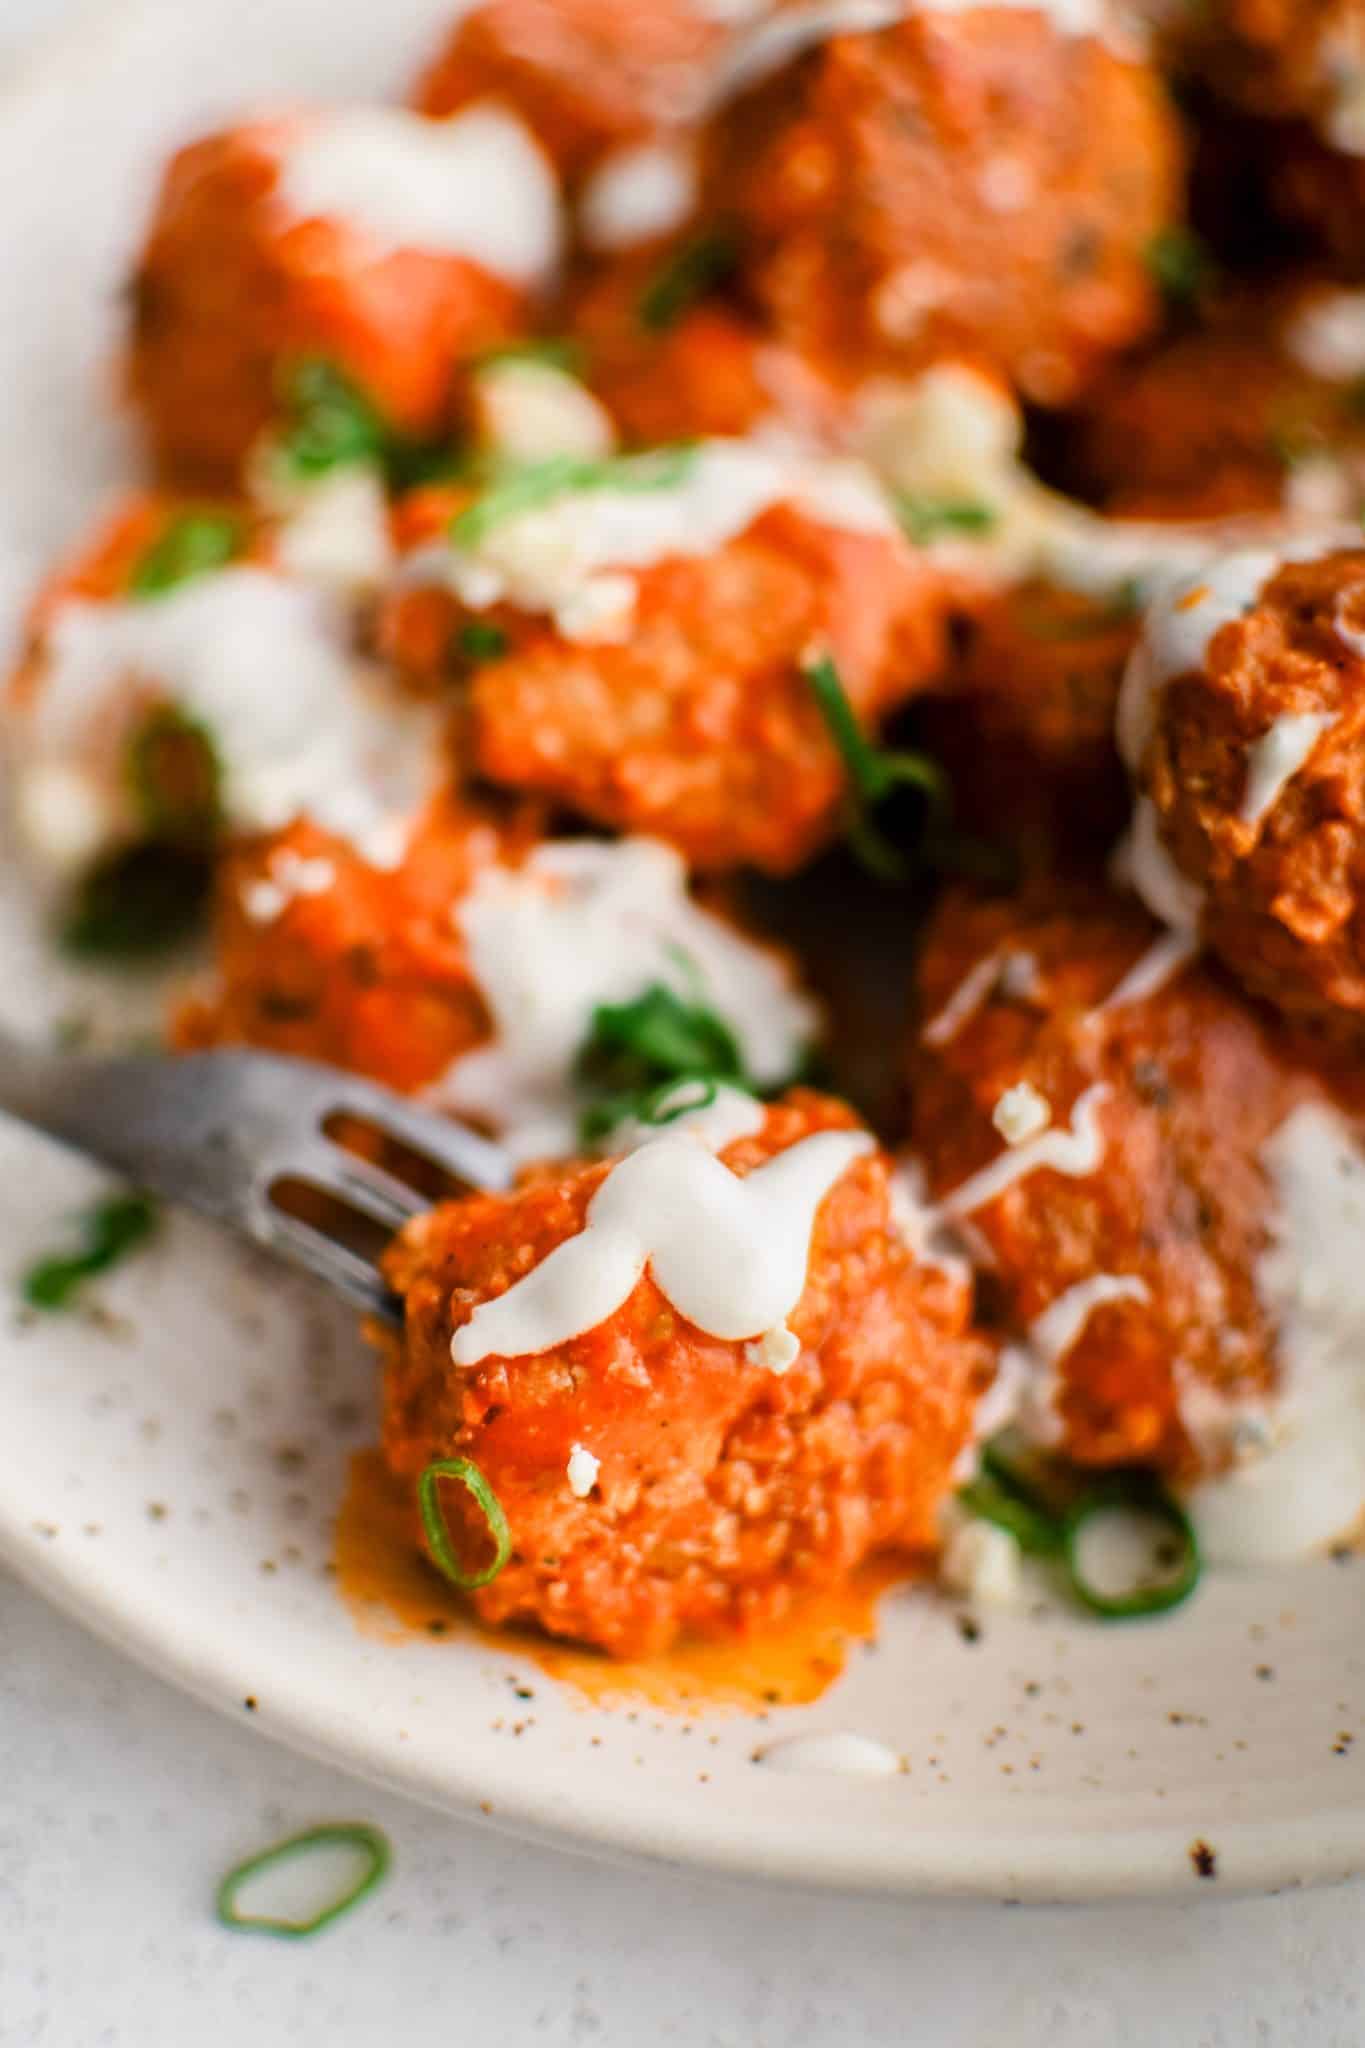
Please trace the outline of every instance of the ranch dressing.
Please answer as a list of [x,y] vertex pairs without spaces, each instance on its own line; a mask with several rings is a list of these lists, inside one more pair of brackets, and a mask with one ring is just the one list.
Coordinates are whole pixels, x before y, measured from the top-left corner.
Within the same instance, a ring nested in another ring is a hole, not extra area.
[[560,197],[554,171],[523,121],[495,100],[481,101],[442,121],[395,107],[354,107],[312,116],[286,150],[276,191],[280,207],[296,220],[331,219],[366,234],[385,250],[426,250],[462,259],[527,288],[550,282],[561,255]]
[[[45,666],[33,703],[15,716],[18,815],[37,853],[77,870],[110,846],[140,836],[142,826],[126,774],[127,749],[145,716],[158,705],[171,706],[205,731],[216,753],[224,823],[237,832],[274,831],[302,815],[353,843],[376,866],[394,865],[401,858],[411,820],[433,789],[441,766],[438,721],[428,708],[402,703],[351,655],[349,611],[332,593],[290,582],[261,568],[240,566],[197,577],[153,600],[100,603],[72,599],[59,607],[45,633]],[[45,834],[45,806],[53,789],[67,810],[65,834]],[[81,831],[70,829],[78,808]]]
[[648,1267],[657,1286],[681,1316],[709,1335],[728,1341],[756,1339],[784,1327],[805,1289],[811,1239],[820,1205],[852,1163],[876,1149],[869,1133],[827,1130],[804,1138],[741,1178],[693,1136],[669,1134],[664,1133],[614,1164],[589,1204],[583,1231],[563,1242],[503,1294],[481,1303],[450,1340],[452,1361],[465,1368],[491,1355],[513,1358],[543,1354],[599,1326],[622,1308]]
[[1346,1120],[1324,1102],[1308,1102],[1295,1109],[1264,1147],[1263,1161],[1272,1192],[1268,1243],[1254,1270],[1258,1295],[1276,1330],[1283,1391],[1267,1414],[1266,1443],[1227,1473],[1193,1488],[1187,1500],[1206,1554],[1212,1562],[1251,1565],[1304,1555],[1347,1533],[1365,1503],[1365,1156]]
[[761,1087],[780,1085],[796,1070],[818,1027],[817,1008],[794,984],[781,960],[693,902],[681,857],[664,843],[637,836],[618,841],[559,841],[540,846],[519,866],[485,868],[455,911],[474,977],[493,1020],[493,1041],[459,1058],[432,1092],[437,1104],[490,1120],[519,1159],[562,1154],[576,1149],[580,1101],[573,1085],[573,1068],[599,1005],[631,1002],[656,983],[713,1009],[734,1034],[746,1071]]

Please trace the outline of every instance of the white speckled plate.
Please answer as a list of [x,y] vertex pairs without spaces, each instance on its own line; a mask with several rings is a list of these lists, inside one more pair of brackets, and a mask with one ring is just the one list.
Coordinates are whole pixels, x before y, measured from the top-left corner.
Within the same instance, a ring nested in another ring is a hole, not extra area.
[[[782,1774],[754,1767],[754,1744],[774,1734],[742,1713],[681,1720],[592,1710],[508,1652],[470,1640],[380,1642],[359,1633],[328,1576],[331,1524],[350,1452],[372,1433],[372,1370],[345,1316],[188,1222],[103,1289],[103,1317],[0,1324],[0,1552],[28,1578],[103,1635],[227,1713],[251,1697],[260,1730],[433,1803],[586,1845],[855,1888],[1072,1899],[1224,1886],[1268,1889],[1365,1870],[1365,1559],[1213,1583],[1178,1617],[1117,1632],[1060,1610],[987,1620],[980,1641],[965,1640],[952,1607],[924,1593],[887,1601],[882,1638],[817,1706],[782,1714],[783,1731],[845,1729],[888,1743],[908,1765],[895,1779]],[[167,146],[246,102],[398,87],[448,12],[445,0],[146,0],[104,15],[39,59],[0,102],[0,450],[0,596],[19,589],[119,472],[120,441],[107,401],[117,295],[155,169]],[[17,1271],[92,1182],[73,1160],[8,1125],[0,1126],[0,1258]],[[0,961],[9,1013],[32,1021],[77,993],[57,988],[17,886],[0,903]]]

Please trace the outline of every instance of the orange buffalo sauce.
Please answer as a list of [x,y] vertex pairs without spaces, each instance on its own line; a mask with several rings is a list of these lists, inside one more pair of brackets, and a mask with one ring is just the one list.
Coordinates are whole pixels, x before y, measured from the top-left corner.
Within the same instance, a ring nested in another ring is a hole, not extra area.
[[334,1558],[339,1589],[362,1630],[380,1640],[396,1641],[422,1634],[498,1642],[597,1706],[650,1707],[682,1713],[806,1704],[820,1697],[842,1672],[851,1646],[876,1638],[878,1598],[887,1588],[915,1574],[916,1560],[903,1555],[880,1557],[862,1568],[844,1588],[803,1596],[784,1623],[759,1635],[684,1642],[659,1657],[642,1661],[619,1660],[518,1629],[482,1629],[457,1591],[440,1577],[418,1548],[411,1489],[393,1479],[377,1450],[356,1454],[337,1524]]

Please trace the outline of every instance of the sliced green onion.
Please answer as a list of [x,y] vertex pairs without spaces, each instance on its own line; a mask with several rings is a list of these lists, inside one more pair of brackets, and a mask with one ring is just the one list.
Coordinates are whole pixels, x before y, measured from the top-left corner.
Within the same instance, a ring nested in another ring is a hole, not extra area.
[[575,1079],[593,1095],[579,1122],[584,1142],[594,1142],[626,1120],[657,1121],[656,1108],[681,1081],[694,1080],[711,1084],[711,1101],[718,1082],[750,1087],[739,1045],[725,1019],[702,1001],[690,1001],[663,983],[652,984],[631,1003],[596,1007],[589,1032],[575,1062]]
[[287,374],[284,393],[285,422],[279,445],[286,460],[300,476],[315,477],[342,466],[383,461],[389,436],[380,412],[353,381],[325,358],[308,358],[294,364]]
[[924,754],[881,749],[867,738],[846,695],[835,662],[826,655],[803,671],[827,728],[843,760],[849,785],[844,834],[856,856],[869,871],[889,881],[904,881],[909,871],[905,859],[874,823],[872,812],[897,789],[910,786],[921,793],[934,819],[945,820],[949,807],[948,786],[941,767]]
[[[428,1464],[418,1479],[418,1504],[431,1557],[445,1576],[463,1590],[474,1590],[491,1582],[504,1569],[512,1554],[510,1528],[501,1505],[477,1464],[464,1457],[435,1460]],[[456,1552],[440,1501],[439,1485],[446,1478],[462,1485],[483,1514],[495,1551],[488,1566],[471,1571],[464,1565]]]
[[366,464],[381,468],[395,490],[408,490],[459,471],[460,453],[444,444],[414,440],[394,432],[377,406],[353,380],[326,358],[310,358],[294,363],[286,374],[283,400],[285,420],[275,446],[286,464],[301,478],[314,479],[341,468]]
[[[313,1936],[361,1903],[388,1875],[393,1857],[388,1839],[380,1829],[367,1823],[326,1823],[307,1829],[239,1863],[220,1881],[215,1898],[217,1919],[224,1927],[294,1940]],[[253,1879],[274,1868],[322,1849],[359,1849],[364,1859],[356,1879],[338,1896],[305,1921],[242,1913],[236,1904],[241,1890]]]
[[668,260],[645,287],[636,306],[640,324],[652,333],[671,329],[688,310],[734,272],[739,256],[733,238],[721,232],[715,232],[690,240]]
[[909,538],[920,544],[951,534],[980,535],[991,531],[999,519],[996,509],[985,502],[973,500],[937,498],[902,492],[896,496],[896,509],[900,524]]
[[[1028,1554],[1060,1557],[1075,1599],[1095,1614],[1108,1620],[1125,1620],[1167,1611],[1186,1601],[1199,1581],[1202,1566],[1195,1532],[1184,1509],[1153,1472],[1134,1468],[1093,1474],[1024,1443],[1015,1432],[1005,1431],[982,1445],[979,1474],[956,1495],[965,1511],[1009,1531]],[[1170,1527],[1180,1541],[1175,1569],[1163,1579],[1141,1582],[1118,1594],[1106,1593],[1086,1577],[1079,1554],[1085,1530],[1094,1517],[1122,1513],[1153,1519]]]
[[[1137,1618],[1167,1611],[1183,1603],[1192,1594],[1201,1576],[1202,1562],[1195,1530],[1185,1510],[1153,1474],[1137,1471],[1114,1474],[1081,1498],[1070,1510],[1063,1526],[1064,1552],[1071,1585],[1078,1599],[1093,1613],[1112,1621]],[[1086,1527],[1097,1517],[1118,1513],[1153,1519],[1170,1528],[1180,1544],[1174,1569],[1163,1579],[1140,1581],[1124,1592],[1113,1594],[1102,1591],[1085,1576],[1079,1552]]]
[[213,512],[187,512],[172,517],[156,541],[145,550],[134,567],[128,588],[131,598],[142,601],[158,598],[188,581],[228,565],[242,549],[244,532],[241,520],[232,514]]
[[53,1254],[31,1264],[23,1278],[23,1297],[30,1306],[55,1313],[69,1308],[83,1283],[115,1266],[150,1238],[156,1227],[159,1211],[146,1195],[131,1193],[108,1197],[93,1205],[80,1220],[81,1242],[74,1250]]
[[1037,1555],[1056,1554],[1062,1547],[1062,1529],[1056,1522],[1023,1498],[984,1472],[958,1490],[957,1498],[968,1513],[1004,1529],[1013,1535],[1025,1553]]
[[509,468],[451,522],[450,537],[457,546],[474,549],[497,527],[568,494],[602,491],[634,493],[668,489],[684,481],[698,457],[695,443],[677,443],[642,453],[596,460],[563,454]]
[[468,621],[460,627],[457,637],[458,651],[466,660],[477,663],[499,659],[508,651],[509,638],[504,629],[492,622],[477,619]]
[[79,885],[60,932],[61,949],[77,958],[132,961],[157,955],[188,937],[200,924],[212,884],[211,864],[202,851],[145,843],[114,854],[95,866]]
[[207,728],[172,704],[153,708],[129,741],[126,764],[129,781],[148,838],[167,844],[201,844],[212,836],[221,819],[222,768],[216,746]]
[[1205,244],[1192,230],[1181,226],[1167,226],[1152,236],[1144,247],[1143,256],[1147,270],[1169,304],[1175,307],[1190,307],[1214,282],[1216,266]]
[[581,343],[571,338],[528,338],[496,345],[482,351],[474,359],[472,367],[475,372],[510,364],[527,363],[556,369],[570,375],[576,375],[583,367],[584,350]]

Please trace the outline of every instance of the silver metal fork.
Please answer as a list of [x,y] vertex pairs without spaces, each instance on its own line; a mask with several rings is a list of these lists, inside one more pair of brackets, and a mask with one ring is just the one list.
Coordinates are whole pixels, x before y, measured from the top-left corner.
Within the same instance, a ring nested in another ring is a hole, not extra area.
[[348,1211],[373,1231],[390,1236],[431,1202],[405,1179],[345,1148],[332,1133],[339,1120],[351,1119],[412,1152],[467,1188],[497,1190],[510,1184],[512,1165],[501,1148],[462,1124],[418,1107],[377,1085],[314,1062],[254,1051],[222,1050],[181,1055],[87,1056],[52,1051],[0,1030],[0,1109],[106,1164],[140,1188],[208,1216],[314,1276],[344,1297],[388,1321],[401,1320],[401,1308],[373,1261],[322,1226],[281,1206],[280,1195],[298,1190]]

